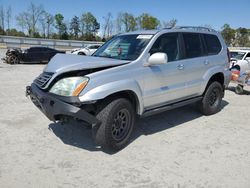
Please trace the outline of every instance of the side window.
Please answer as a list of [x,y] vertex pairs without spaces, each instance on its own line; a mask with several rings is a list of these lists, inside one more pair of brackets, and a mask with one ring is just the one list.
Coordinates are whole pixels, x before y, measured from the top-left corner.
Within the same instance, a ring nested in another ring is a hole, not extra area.
[[203,56],[202,44],[201,42],[200,35],[197,33],[183,33],[184,45],[185,46],[186,58],[193,58]]
[[218,54],[221,50],[222,47],[219,40],[216,35],[206,34],[202,35],[204,36],[204,40],[207,48],[207,51],[208,55],[213,55]]
[[151,54],[158,52],[162,52],[167,54],[168,56],[168,61],[174,61],[180,59],[179,41],[178,33],[167,33],[169,34],[164,34],[159,37],[155,42],[152,47],[150,51],[150,55]]
[[245,58],[249,58],[250,57],[250,53],[248,53]]

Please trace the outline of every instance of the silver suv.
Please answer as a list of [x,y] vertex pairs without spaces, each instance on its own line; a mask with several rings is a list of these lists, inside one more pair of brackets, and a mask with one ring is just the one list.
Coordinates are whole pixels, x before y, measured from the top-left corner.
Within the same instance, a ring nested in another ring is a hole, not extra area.
[[132,32],[115,36],[98,49],[92,56],[86,57],[71,55],[59,54],[54,57],[45,68],[43,72],[26,90],[26,94],[30,96],[33,103],[52,121],[62,121],[71,118],[82,121],[92,125],[93,134],[97,145],[117,150],[127,145],[133,129],[136,116],[143,117],[192,103],[196,102],[204,115],[210,115],[219,111],[225,88],[229,84],[231,72],[229,70],[229,55],[227,47],[219,33],[211,29],[199,27],[176,27],[171,29]]

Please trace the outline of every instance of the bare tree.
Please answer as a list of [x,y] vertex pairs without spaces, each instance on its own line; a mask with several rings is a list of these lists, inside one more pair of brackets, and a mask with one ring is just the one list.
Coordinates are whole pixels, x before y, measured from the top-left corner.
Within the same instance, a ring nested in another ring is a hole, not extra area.
[[112,18],[112,14],[109,12],[106,17],[103,17],[104,21],[103,32],[103,38],[109,38],[112,34],[113,30],[113,26],[114,26]]
[[31,33],[32,37],[36,31],[36,25],[38,21],[41,17],[44,12],[43,6],[41,5],[37,6],[33,3],[31,2],[30,6],[28,10],[28,14],[30,14],[31,29],[32,29]]
[[32,26],[30,20],[30,16],[27,12],[23,12],[19,14],[16,18],[18,25],[22,28],[22,32],[26,33],[25,32],[25,28],[26,29],[28,34],[31,35],[31,30]]
[[42,32],[42,37],[45,38],[46,38],[46,14],[44,11],[44,15],[43,13],[39,19],[39,22],[41,26]]
[[120,14],[119,12],[115,21],[116,29],[116,33],[121,33],[122,31],[122,14],[120,11]]
[[51,26],[53,25],[54,21],[54,16],[52,14],[48,13],[46,13],[46,17],[47,31],[47,38],[50,38],[51,30]]
[[2,5],[0,8],[0,28],[2,29],[2,33],[0,34],[4,34],[5,28],[5,13],[4,8]]
[[10,28],[10,24],[12,16],[12,11],[11,6],[9,6],[6,12],[6,19],[8,31],[7,29],[7,36],[9,34]]
[[18,24],[22,27],[27,29],[30,36],[34,36],[37,30],[37,24],[38,22],[41,18],[44,13],[44,10],[42,5],[36,6],[35,4],[31,3],[27,11],[25,11],[19,14],[16,19],[17,19]]
[[170,20],[166,22],[167,21],[163,21],[163,25],[162,23],[163,27],[164,28],[171,28],[175,27],[177,23],[177,19],[174,19],[174,18]]

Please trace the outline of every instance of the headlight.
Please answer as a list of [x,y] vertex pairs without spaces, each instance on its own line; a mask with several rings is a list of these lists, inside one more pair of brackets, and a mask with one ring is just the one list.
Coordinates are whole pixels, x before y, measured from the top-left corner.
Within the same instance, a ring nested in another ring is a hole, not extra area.
[[82,90],[86,87],[87,84],[89,79],[86,77],[67,77],[69,78],[64,78],[56,82],[49,91],[50,92],[58,95],[65,96],[78,96]]

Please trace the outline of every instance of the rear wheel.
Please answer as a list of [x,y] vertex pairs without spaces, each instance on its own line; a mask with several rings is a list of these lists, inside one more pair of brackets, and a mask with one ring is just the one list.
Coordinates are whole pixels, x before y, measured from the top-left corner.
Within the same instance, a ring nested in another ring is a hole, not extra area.
[[83,56],[87,55],[83,52],[79,52],[78,55],[85,55]]
[[118,98],[120,99],[116,99],[111,102],[106,106],[98,113],[97,118],[98,119],[102,122],[101,124],[94,133],[95,140],[97,145],[111,149],[115,150],[119,150],[123,148],[128,144],[134,125],[135,117],[135,113],[132,105],[128,100],[123,98]]
[[223,94],[223,90],[222,86],[219,82],[215,81],[216,82],[211,83],[208,87],[204,95],[203,100],[199,103],[199,107],[201,111],[204,115],[211,115],[216,113],[220,110]]
[[244,90],[242,84],[241,86],[240,84],[236,86],[235,89],[235,93],[241,95],[239,94],[243,94]]

